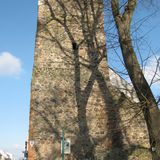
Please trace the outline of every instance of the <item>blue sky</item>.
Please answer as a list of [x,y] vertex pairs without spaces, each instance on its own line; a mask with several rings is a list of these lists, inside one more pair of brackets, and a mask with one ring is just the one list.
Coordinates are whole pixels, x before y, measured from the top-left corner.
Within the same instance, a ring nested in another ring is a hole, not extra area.
[[30,93],[30,86],[34,54],[34,47],[36,27],[37,7],[37,0],[1,0],[0,9],[0,69],[0,87],[0,124],[1,128],[0,135],[0,148],[13,153],[17,155],[24,147],[24,142],[27,137],[28,129],[28,117],[29,113]]
[[[0,128],[0,149],[2,149],[12,153],[17,157],[24,148],[24,143],[27,137],[28,131],[29,108],[30,102],[30,88],[32,69],[33,65],[35,38],[36,28],[37,6],[37,0],[1,0],[0,9]],[[153,19],[145,24],[145,32],[154,25],[156,26],[148,36],[147,34],[147,38],[153,47],[155,51],[159,49],[160,40],[159,36],[160,30],[160,21],[156,15]],[[160,55],[158,51],[156,54]],[[158,93],[158,89],[156,92]]]

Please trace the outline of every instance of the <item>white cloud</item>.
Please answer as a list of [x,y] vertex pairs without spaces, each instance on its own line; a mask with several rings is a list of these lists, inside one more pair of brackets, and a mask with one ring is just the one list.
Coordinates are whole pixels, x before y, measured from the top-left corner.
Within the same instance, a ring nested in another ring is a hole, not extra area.
[[[153,57],[149,59],[144,71],[145,78],[146,78],[149,84],[150,84],[152,80],[153,84],[157,86],[158,87],[160,87],[160,56],[158,55],[155,57]],[[158,64],[159,62],[159,66]]]
[[[158,55],[149,59],[146,66],[145,67],[144,73],[145,77],[149,84],[153,81],[151,88],[153,92],[153,93],[156,97],[159,96],[160,82],[160,55]],[[124,93],[130,97],[131,97],[131,95],[135,102],[136,101],[137,101],[136,97],[135,92],[131,84],[130,79],[124,79],[124,80],[117,74],[114,71],[110,70],[109,71],[111,83],[113,85],[119,89]],[[159,66],[157,68],[157,66],[159,62]],[[155,73],[156,71],[156,75]],[[154,76],[154,80],[153,78]]]
[[0,76],[16,76],[20,75],[20,74],[22,70],[22,64],[20,59],[12,55],[11,53],[7,52],[2,52],[0,55]]

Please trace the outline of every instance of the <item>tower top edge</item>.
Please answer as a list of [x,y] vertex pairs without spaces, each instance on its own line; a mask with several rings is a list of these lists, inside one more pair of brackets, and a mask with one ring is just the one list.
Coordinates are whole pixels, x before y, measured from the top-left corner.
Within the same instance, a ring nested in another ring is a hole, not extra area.
[[42,0],[38,0],[38,6],[41,5],[45,4],[44,3],[44,1]]

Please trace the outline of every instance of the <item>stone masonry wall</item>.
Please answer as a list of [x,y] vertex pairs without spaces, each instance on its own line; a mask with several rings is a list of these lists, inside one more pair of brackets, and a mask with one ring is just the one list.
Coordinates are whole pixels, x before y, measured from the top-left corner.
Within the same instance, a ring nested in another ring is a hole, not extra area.
[[[30,122],[29,131],[29,160],[61,160],[61,142],[62,130],[64,131],[65,137],[70,139],[71,143],[71,154],[65,155],[65,159],[72,160],[83,160],[87,159],[94,160],[121,160],[134,159],[138,152],[134,155],[135,151],[139,149],[144,149],[149,156],[148,150],[149,146],[147,128],[141,111],[138,106],[138,103],[134,102],[110,83],[109,72],[106,59],[106,54],[105,35],[103,25],[103,0],[97,0],[39,0],[38,24],[32,81],[31,88]],[[150,159],[148,155],[146,159]]]

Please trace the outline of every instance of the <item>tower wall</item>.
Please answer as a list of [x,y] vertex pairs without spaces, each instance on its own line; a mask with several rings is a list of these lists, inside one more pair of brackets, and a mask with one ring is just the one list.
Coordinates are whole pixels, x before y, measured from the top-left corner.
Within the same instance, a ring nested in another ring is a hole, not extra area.
[[[71,153],[65,155],[65,159],[72,160],[96,159],[99,160],[108,159],[116,160],[116,156],[125,160],[130,149],[139,146],[145,148],[149,147],[146,125],[143,118],[142,114],[138,112],[138,105],[119,91],[113,87],[110,81],[108,67],[106,59],[106,51],[103,15],[103,0],[90,0],[86,1],[82,0],[39,0],[38,19],[38,25],[36,39],[36,43],[31,90],[30,121],[29,136],[29,160],[48,160],[53,159],[57,160],[61,159],[61,144],[62,134],[63,130],[65,139],[70,139],[71,143]],[[135,119],[136,112],[138,113]],[[113,154],[115,158],[113,159]]]

